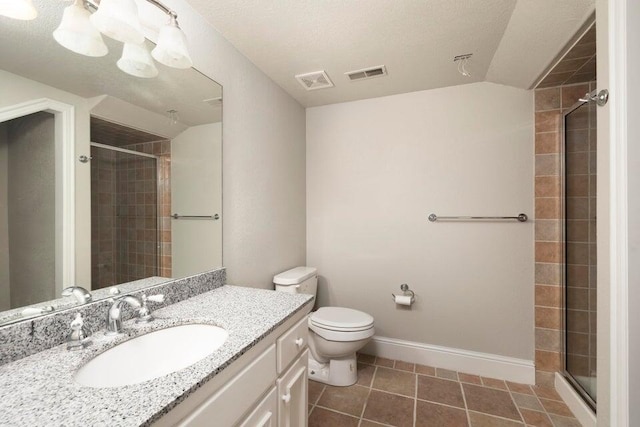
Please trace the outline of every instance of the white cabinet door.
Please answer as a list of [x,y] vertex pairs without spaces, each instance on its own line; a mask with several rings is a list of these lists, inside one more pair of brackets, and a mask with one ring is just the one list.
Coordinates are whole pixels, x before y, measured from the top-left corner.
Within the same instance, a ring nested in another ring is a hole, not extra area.
[[308,414],[308,397],[307,393],[308,375],[308,350],[306,350],[291,367],[277,382],[279,404],[278,413],[279,427],[306,427]]
[[246,419],[239,424],[239,427],[277,427],[277,410],[278,406],[277,397],[277,391],[276,387],[274,387],[263,400]]

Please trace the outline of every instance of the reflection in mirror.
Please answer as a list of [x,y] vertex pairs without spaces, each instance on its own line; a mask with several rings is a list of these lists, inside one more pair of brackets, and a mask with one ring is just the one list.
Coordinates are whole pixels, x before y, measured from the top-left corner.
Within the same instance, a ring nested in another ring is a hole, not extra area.
[[[125,292],[222,266],[221,203],[222,87],[194,69],[180,70],[156,64],[160,74],[154,78],[138,78],[121,72],[116,64],[122,52],[122,44],[103,38],[110,52],[102,58],[89,58],[66,50],[55,42],[52,35],[67,3],[33,0],[39,14],[34,21],[18,21],[0,17],[0,211],[0,312],[1,324],[78,304],[73,297],[60,298],[63,287],[83,286],[92,292],[94,300],[109,297],[109,287],[116,285]],[[148,51],[155,45],[146,40]]]

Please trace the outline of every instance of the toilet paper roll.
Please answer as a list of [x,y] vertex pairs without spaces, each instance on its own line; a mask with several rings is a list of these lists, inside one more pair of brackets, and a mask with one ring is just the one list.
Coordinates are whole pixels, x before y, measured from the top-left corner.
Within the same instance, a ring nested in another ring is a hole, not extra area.
[[394,295],[395,299],[395,303],[399,305],[411,306],[412,302],[412,296],[410,295]]

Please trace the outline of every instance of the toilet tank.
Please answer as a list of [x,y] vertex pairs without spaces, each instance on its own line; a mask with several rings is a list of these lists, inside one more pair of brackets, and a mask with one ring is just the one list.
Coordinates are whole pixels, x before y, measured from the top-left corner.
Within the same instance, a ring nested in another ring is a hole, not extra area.
[[299,293],[316,295],[317,287],[317,269],[313,267],[308,267],[300,266],[275,275],[273,279],[276,291],[292,293]]

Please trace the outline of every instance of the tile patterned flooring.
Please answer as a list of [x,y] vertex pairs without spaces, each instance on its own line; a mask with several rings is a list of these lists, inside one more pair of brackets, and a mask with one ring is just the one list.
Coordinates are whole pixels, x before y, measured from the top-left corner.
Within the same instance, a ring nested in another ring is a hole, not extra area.
[[309,427],[374,427],[378,426],[419,427],[431,426],[436,427],[501,427],[522,426],[547,427],[581,427],[555,390],[515,383],[443,369],[380,358],[361,354],[358,358],[358,383],[349,387],[333,387],[309,380]]

